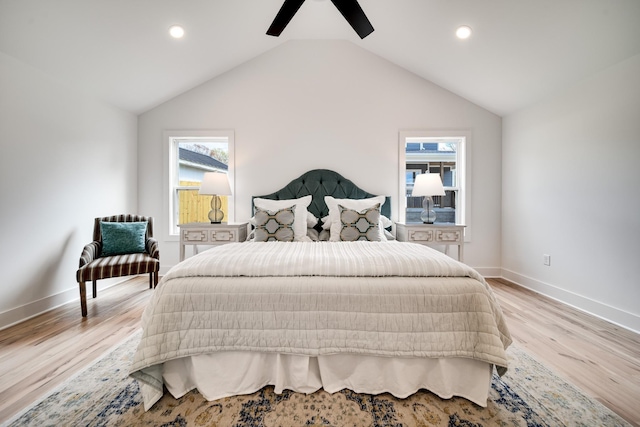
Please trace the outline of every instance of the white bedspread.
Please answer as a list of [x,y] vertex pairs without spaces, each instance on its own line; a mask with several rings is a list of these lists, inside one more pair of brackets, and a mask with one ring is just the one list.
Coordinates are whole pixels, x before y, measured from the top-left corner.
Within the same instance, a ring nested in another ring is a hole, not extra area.
[[388,276],[411,277],[471,277],[483,282],[483,278],[474,270],[433,249],[421,245],[396,242],[325,242],[309,244],[311,242],[276,242],[260,243],[252,242],[231,244],[217,250],[190,258],[169,271],[164,279],[169,280],[181,277],[200,276],[223,276],[227,277],[248,276],[260,277],[271,276],[338,276],[375,277]]
[[508,368],[505,350],[511,341],[501,310],[491,290],[481,276],[471,268],[427,247],[409,243],[393,242],[279,243],[232,243],[208,250],[177,265],[164,276],[143,316],[143,333],[130,373],[150,392],[162,393],[162,363],[177,358],[223,351],[254,351],[313,356],[331,354],[361,354],[394,357],[464,357],[495,364],[501,374]]

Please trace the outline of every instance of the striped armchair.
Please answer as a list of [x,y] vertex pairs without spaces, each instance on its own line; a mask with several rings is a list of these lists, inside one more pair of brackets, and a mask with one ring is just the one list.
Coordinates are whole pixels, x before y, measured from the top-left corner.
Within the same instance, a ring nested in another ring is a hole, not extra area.
[[[158,282],[158,273],[160,265],[158,243],[153,237],[153,218],[135,215],[118,215],[107,217],[95,218],[94,224],[93,241],[85,246],[81,255],[77,272],[77,280],[79,284],[82,316],[87,317],[86,287],[85,283],[90,280],[93,284],[93,298],[97,297],[97,280],[116,277],[149,273],[150,288],[155,288]],[[145,249],[143,253],[137,253],[103,256],[102,251],[103,245],[100,222],[137,222],[139,221],[147,221],[147,226],[145,240]]]

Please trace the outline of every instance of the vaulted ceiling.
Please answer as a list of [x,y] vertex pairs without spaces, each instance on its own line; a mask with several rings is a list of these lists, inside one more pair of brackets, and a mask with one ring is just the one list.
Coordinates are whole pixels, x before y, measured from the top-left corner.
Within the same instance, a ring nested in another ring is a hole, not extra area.
[[[506,115],[560,91],[616,63],[640,53],[640,0],[358,0],[376,30],[362,41],[329,0],[307,0],[278,39],[265,34],[284,0],[0,0],[0,51],[40,70],[51,78],[136,114],[146,111],[167,100],[290,40],[311,39],[338,39],[347,40],[459,95],[499,115]],[[459,25],[470,25],[474,34],[467,40],[456,39],[454,32]],[[187,34],[181,39],[171,39],[167,29],[174,24],[183,26]]]

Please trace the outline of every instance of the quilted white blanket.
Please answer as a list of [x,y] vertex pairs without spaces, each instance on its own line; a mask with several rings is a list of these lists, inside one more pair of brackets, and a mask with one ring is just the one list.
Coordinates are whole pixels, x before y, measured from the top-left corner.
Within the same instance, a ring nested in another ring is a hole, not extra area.
[[459,357],[472,358],[496,365],[500,374],[506,372],[507,362],[505,350],[512,342],[500,308],[488,285],[476,271],[431,248],[410,243],[392,242],[287,242],[230,244],[210,249],[175,266],[162,278],[142,319],[144,332],[131,368],[131,375],[147,387],[162,393],[162,363],[175,358],[228,350],[274,352],[314,356],[341,353],[362,354],[395,357]]

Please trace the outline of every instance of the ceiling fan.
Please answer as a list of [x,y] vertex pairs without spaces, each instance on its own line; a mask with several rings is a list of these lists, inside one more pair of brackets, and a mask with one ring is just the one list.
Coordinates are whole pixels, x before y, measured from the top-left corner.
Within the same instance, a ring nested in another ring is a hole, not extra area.
[[[362,40],[375,30],[360,6],[357,0],[331,0],[332,2],[356,32]],[[273,21],[266,34],[273,36],[279,36],[299,9],[305,0],[285,0],[280,10]]]

